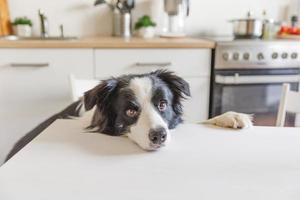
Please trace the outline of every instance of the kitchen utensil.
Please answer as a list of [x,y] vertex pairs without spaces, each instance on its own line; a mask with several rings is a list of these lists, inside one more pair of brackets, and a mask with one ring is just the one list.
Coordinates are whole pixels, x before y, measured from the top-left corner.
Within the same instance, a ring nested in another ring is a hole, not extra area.
[[94,3],[95,7],[97,5],[104,4],[107,2],[104,0],[96,0]]
[[132,21],[131,10],[133,9],[135,5],[135,1],[133,0],[118,0],[116,4],[116,9],[114,9],[114,30],[113,34],[114,36],[131,37],[132,33]]
[[135,0],[114,0],[109,2],[105,0],[96,0],[94,4],[94,5],[107,4],[111,9],[113,13],[113,36],[115,36],[130,37],[132,34],[132,21],[131,10],[134,8],[135,4]]
[[291,26],[293,27],[297,27],[298,25],[298,16],[297,15],[293,15],[291,18]]
[[49,26],[48,19],[44,11],[40,9],[39,8],[38,13],[40,21],[41,37],[48,37],[49,35]]
[[268,17],[267,15],[267,11],[265,9],[262,14],[263,16],[263,33],[262,38],[266,40],[271,40],[276,39],[278,31],[279,31],[281,26],[281,22],[277,21],[276,21],[273,19]]
[[[300,16],[300,1],[298,0],[289,0],[285,11],[286,11],[285,16],[285,20],[288,21],[294,16],[295,16],[299,18]],[[293,24],[288,24],[291,25]]]
[[118,0],[117,3],[117,7],[120,11],[122,13],[130,13],[133,8],[134,8],[135,2],[134,0]]
[[125,12],[126,10],[124,3],[124,1],[120,0],[118,0],[116,6],[119,10],[121,12]]
[[116,4],[115,0],[113,0],[109,2],[105,0],[97,0],[94,2],[94,6],[105,4],[109,6],[111,10],[114,10],[116,8]]
[[281,22],[275,21],[272,19],[266,19],[265,21],[264,19],[263,30],[263,34],[262,38],[267,40],[271,40],[276,38],[277,36],[278,31],[280,30]]
[[135,1],[133,0],[126,0],[125,2],[125,6],[129,12],[133,9],[135,5]]
[[164,0],[165,12],[166,12],[170,15],[177,15],[179,10],[178,4],[181,4],[182,2],[182,0],[166,0],[165,2]]
[[12,34],[12,25],[11,27],[9,12],[7,0],[0,0],[0,34],[1,36],[8,35]]
[[163,29],[161,35],[163,37],[184,37],[185,35],[185,22],[186,18],[189,14],[189,0],[164,0],[164,20]]
[[117,8],[113,10],[113,36],[119,36],[127,38],[132,36],[132,18],[131,13],[122,11],[121,12],[120,8]]
[[247,18],[237,19],[236,19],[229,21],[233,23],[233,33],[235,38],[238,39],[255,39],[260,38],[262,37],[263,29],[263,20],[255,18],[253,18],[251,12],[248,12]]

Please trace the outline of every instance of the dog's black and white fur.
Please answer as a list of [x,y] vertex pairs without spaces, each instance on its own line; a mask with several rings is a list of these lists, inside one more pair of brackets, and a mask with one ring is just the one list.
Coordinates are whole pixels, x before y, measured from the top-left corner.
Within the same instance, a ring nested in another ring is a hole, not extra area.
[[[155,150],[167,144],[170,140],[171,136],[169,130],[173,129],[183,121],[182,118],[183,111],[182,104],[182,100],[190,96],[189,84],[180,77],[169,71],[162,70],[140,75],[127,75],[116,78],[112,78],[102,81],[99,85],[85,93],[81,101],[76,102],[60,113],[47,120],[45,125],[41,125],[18,142],[8,157],[9,158],[13,155],[30,141],[57,118],[65,118],[69,116],[77,116],[84,111],[88,111],[95,108],[94,114],[88,129],[97,132],[114,136],[126,135],[143,149],[148,150]],[[247,127],[252,125],[250,115],[230,112],[204,122],[206,123],[213,124],[224,127],[239,128]]]
[[145,150],[153,150],[165,145],[170,139],[169,129],[175,128],[178,124],[182,122],[182,106],[181,102],[186,96],[190,96],[189,86],[187,82],[173,73],[166,71],[156,71],[148,74],[138,75],[129,75],[106,80],[92,90],[86,92],[84,96],[84,101],[85,109],[89,110],[96,106],[96,110],[90,128],[95,128],[99,132],[111,135],[119,135],[128,134],[128,137],[134,141]]

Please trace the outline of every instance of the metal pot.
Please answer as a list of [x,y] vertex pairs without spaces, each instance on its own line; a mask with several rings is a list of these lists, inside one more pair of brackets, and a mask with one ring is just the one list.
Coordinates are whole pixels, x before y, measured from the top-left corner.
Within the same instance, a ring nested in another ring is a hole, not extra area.
[[263,20],[252,18],[250,13],[248,13],[248,18],[242,19],[237,19],[229,21],[233,23],[233,32],[236,39],[252,39],[261,38],[263,33]]

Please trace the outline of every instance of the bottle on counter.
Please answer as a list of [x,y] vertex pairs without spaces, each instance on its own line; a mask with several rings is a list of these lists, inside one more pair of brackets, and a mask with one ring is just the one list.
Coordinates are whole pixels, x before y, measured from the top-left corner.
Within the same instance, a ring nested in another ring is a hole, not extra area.
[[280,29],[280,23],[275,21],[274,19],[268,17],[267,14],[266,10],[264,10],[263,13],[263,34],[262,38],[266,40],[271,40],[276,38],[278,30]]

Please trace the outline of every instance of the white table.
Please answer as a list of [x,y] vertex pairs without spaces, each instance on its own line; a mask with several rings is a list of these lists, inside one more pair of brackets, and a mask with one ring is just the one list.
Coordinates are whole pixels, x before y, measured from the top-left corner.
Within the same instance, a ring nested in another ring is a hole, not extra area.
[[142,150],[125,137],[110,137],[105,135],[93,133],[83,133],[83,129],[88,123],[88,119],[84,118],[80,120],[58,120],[8,162],[0,168],[0,200],[123,200],[170,200],[199,199],[203,200],[238,199],[265,200],[300,199],[300,128],[278,128],[256,127],[252,129],[239,131],[190,124],[182,125],[173,133],[172,141],[168,147],[155,152],[146,152]]

